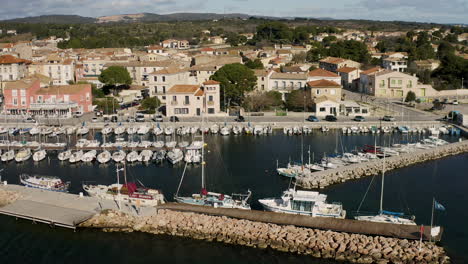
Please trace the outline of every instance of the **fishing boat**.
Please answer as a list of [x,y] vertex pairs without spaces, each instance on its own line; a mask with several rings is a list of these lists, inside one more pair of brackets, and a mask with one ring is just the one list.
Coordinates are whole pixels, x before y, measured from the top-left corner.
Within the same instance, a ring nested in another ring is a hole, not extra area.
[[47,154],[48,153],[44,150],[39,150],[35,152],[34,152],[33,156],[33,160],[36,162],[37,162],[41,161],[46,158]]
[[8,130],[8,134],[12,136],[15,136],[19,134],[20,129],[18,128],[11,128]]
[[110,161],[112,157],[110,152],[106,150],[104,150],[104,151],[98,154],[97,159],[99,163],[104,164]]
[[181,161],[184,157],[184,155],[181,149],[177,148],[175,148],[173,149],[167,153],[167,157],[168,161],[172,164],[175,164]]
[[[205,182],[205,173],[204,150],[205,145],[204,142],[204,134],[202,133],[201,163],[201,193],[192,194],[192,196],[184,197],[178,195],[185,173],[185,168],[180,181],[179,186],[173,199],[177,202],[194,205],[211,206],[217,208],[234,208],[238,209],[251,210],[250,205],[248,202],[251,196],[250,190],[248,190],[247,194],[237,194],[227,195],[219,193],[206,191]],[[202,124],[204,124],[204,115],[202,112]],[[187,166],[187,162],[185,166]]]
[[119,184],[119,172],[123,169],[117,168],[117,184],[107,185],[101,185],[83,184],[83,188],[88,195],[92,197],[97,197],[97,198],[115,201],[119,203],[119,208],[121,202],[134,204],[136,206],[157,206],[165,203],[164,196],[160,190],[155,189],[147,188],[143,186],[139,186],[135,183],[129,182],[126,181],[126,175],[125,178],[124,184]]
[[407,225],[416,225],[415,220],[414,222],[415,216],[406,216],[404,213],[387,211],[383,209],[383,196],[384,192],[385,174],[385,154],[384,152],[382,166],[383,166],[382,173],[381,191],[380,202],[380,211],[376,214],[359,214],[360,208],[358,208],[357,215],[354,219],[361,221],[365,221],[383,223],[387,223]]
[[112,154],[112,160],[117,163],[119,163],[125,160],[126,156],[126,153],[124,151],[120,150],[117,151]]
[[2,162],[7,162],[13,160],[15,158],[15,154],[14,150],[9,150],[7,151],[1,155],[1,158]]
[[58,154],[58,158],[60,161],[64,161],[69,159],[70,158],[72,154],[71,150],[68,150],[61,152]]
[[68,189],[70,185],[70,182],[63,182],[60,178],[51,176],[43,176],[35,175],[21,174],[19,177],[21,183],[27,187],[35,188],[52,191],[63,192],[68,192]]
[[80,162],[83,155],[83,151],[82,150],[78,150],[80,151],[73,152],[69,159],[68,159],[71,164]]
[[308,215],[314,217],[327,217],[344,219],[346,215],[346,212],[343,208],[341,203],[327,203],[327,195],[312,191],[303,191],[290,188],[282,193],[284,194],[279,198],[267,198],[258,200],[265,210],[281,213]]
[[24,148],[22,149],[16,153],[15,157],[15,161],[18,162],[22,162],[28,160],[31,156],[31,150],[28,148]]

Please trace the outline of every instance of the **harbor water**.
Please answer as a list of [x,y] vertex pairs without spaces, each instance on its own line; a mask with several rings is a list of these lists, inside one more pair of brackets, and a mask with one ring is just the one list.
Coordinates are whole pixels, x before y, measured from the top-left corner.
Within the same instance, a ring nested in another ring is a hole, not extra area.
[[[157,236],[139,233],[105,233],[94,230],[81,230],[77,232],[35,224],[0,215],[0,256],[5,262],[24,263],[74,263],[95,262],[128,263],[219,263],[335,263],[324,260],[267,250],[263,250],[164,236]],[[309,157],[308,150],[310,145],[310,158],[317,161],[324,155],[357,149],[367,144],[385,145],[418,140],[420,135],[387,134],[383,135],[355,135],[345,136],[332,131],[326,134],[319,132],[302,136],[286,136],[280,131],[276,131],[272,136],[230,136],[210,135],[206,137],[206,181],[208,190],[227,194],[245,192],[249,189],[253,192],[252,208],[261,209],[257,199],[278,196],[288,187],[292,187],[291,180],[277,175],[276,170],[277,162],[281,165],[286,165],[288,161],[308,162]],[[385,179],[384,209],[409,213],[416,216],[416,223],[428,226],[430,222],[433,197],[447,208],[444,212],[435,211],[434,223],[445,227],[441,243],[447,250],[454,263],[467,263],[466,248],[468,241],[468,227],[464,224],[468,218],[468,197],[464,194],[468,188],[468,153],[388,172]],[[19,164],[12,162],[3,165],[2,179],[14,184],[19,184],[19,174],[24,173],[59,176],[63,181],[71,181],[70,193],[78,193],[83,191],[81,186],[83,182],[95,182],[101,184],[111,184],[116,182],[115,163],[101,165],[97,163],[71,165],[67,162],[59,162],[55,153],[51,153],[46,160],[36,163],[31,160]],[[357,208],[370,184],[368,193],[361,210],[376,212],[379,207],[381,177],[377,176],[338,184],[319,191],[328,195],[328,201],[342,202],[350,218]],[[180,181],[184,167],[183,163],[173,166],[165,162],[161,164],[151,163],[147,165],[136,163],[127,165],[127,181],[139,181],[148,187],[161,189],[170,202]],[[188,165],[179,195],[190,195],[201,191],[201,165]],[[147,136],[134,136],[133,140],[152,139]],[[459,138],[445,136],[446,141],[455,141]],[[190,136],[184,139],[190,141]]]

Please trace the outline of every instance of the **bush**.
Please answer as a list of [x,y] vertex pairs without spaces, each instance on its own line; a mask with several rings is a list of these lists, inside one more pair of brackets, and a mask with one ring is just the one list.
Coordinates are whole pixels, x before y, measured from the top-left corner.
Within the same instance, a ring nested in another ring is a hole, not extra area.
[[405,102],[414,102],[416,100],[416,96],[414,92],[410,91],[409,91],[406,96]]

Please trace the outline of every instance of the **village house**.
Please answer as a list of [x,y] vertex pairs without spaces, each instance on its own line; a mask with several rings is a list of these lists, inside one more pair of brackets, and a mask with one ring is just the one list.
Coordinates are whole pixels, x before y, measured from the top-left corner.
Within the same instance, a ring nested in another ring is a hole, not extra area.
[[360,63],[351,60],[340,58],[332,57],[328,57],[319,61],[319,68],[327,70],[336,73],[339,68],[348,67],[360,68]]
[[390,70],[400,72],[406,72],[407,70],[407,59],[389,57],[387,58],[383,58],[382,61],[382,67],[388,70]]
[[341,76],[333,72],[319,68],[313,70],[308,72],[308,81],[322,80],[323,79],[336,82],[337,83],[341,83]]
[[269,76],[268,81],[268,89],[271,90],[280,92],[282,95],[282,100],[286,100],[287,96],[291,91],[296,90],[303,89],[305,86],[308,79],[307,73],[300,74],[292,73],[284,73],[272,71],[274,72]]
[[203,85],[176,85],[170,88],[167,93],[166,114],[168,116],[188,117],[197,116],[201,116],[203,112],[206,115],[220,115],[220,83],[215,81],[209,80],[211,81],[204,82]]
[[147,52],[149,53],[156,54],[164,56],[168,55],[167,54],[166,50],[162,46],[158,45],[155,45],[147,47]]
[[25,79],[8,83],[4,89],[4,109],[8,114],[15,115],[30,115],[71,117],[73,113],[78,111],[84,113],[93,111],[92,100],[91,84],[86,84],[51,86],[41,87],[41,80],[34,78],[27,78]]
[[30,65],[28,70],[29,74],[33,74],[38,73],[47,76],[52,79],[53,85],[66,85],[71,81],[75,81],[75,70],[74,61],[70,59],[64,59],[55,54],[50,54],[45,61],[41,62],[35,62]]
[[24,78],[27,74],[27,66],[32,62],[22,59],[20,59],[11,55],[2,55],[4,56],[0,56],[0,82],[9,81],[13,81],[18,80]]
[[257,78],[257,83],[255,89],[257,91],[261,92],[270,91],[269,82],[269,80],[270,76],[275,72],[271,70],[267,70],[257,69],[253,71],[255,72],[254,73]]
[[313,98],[317,98],[322,96],[326,96],[333,99],[337,102],[341,102],[342,90],[342,86],[338,83],[333,81],[327,80],[317,80],[315,81],[311,81],[307,82],[307,87],[310,91]]
[[161,46],[164,48],[179,49],[187,49],[190,47],[189,42],[190,41],[185,40],[181,40],[169,39],[161,42],[160,45]]
[[170,67],[153,72],[149,74],[149,80],[148,85],[150,88],[149,96],[156,96],[162,103],[166,102],[166,94],[169,89],[170,88],[176,85],[189,84],[195,84],[190,77],[190,72],[186,69],[182,69]]
[[219,36],[212,36],[214,37],[209,37],[208,39],[211,43],[216,44],[218,45],[223,44],[225,43],[224,38],[223,38]]
[[440,66],[440,61],[438,60],[429,59],[427,60],[423,60],[413,61],[410,66],[412,68],[416,70],[417,71],[422,71],[427,70],[432,71],[436,69]]
[[360,70],[354,67],[343,67],[338,69],[338,74],[340,75],[341,79],[341,84],[345,89],[352,90],[357,90],[359,83],[358,85],[357,81],[360,77]]

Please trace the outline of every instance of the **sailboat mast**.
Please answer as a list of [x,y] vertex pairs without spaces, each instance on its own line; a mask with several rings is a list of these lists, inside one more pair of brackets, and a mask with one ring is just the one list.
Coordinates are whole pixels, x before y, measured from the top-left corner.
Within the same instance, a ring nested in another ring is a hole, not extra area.
[[202,119],[202,140],[201,159],[201,185],[202,189],[205,189],[205,173],[204,166],[205,168],[204,155],[204,149],[205,145],[204,136],[204,113],[206,105],[206,93],[203,99],[203,106],[201,111]]
[[383,210],[383,203],[384,187],[385,170],[385,157],[386,159],[385,147],[383,150],[383,161],[382,178],[381,190],[380,207],[380,214]]

